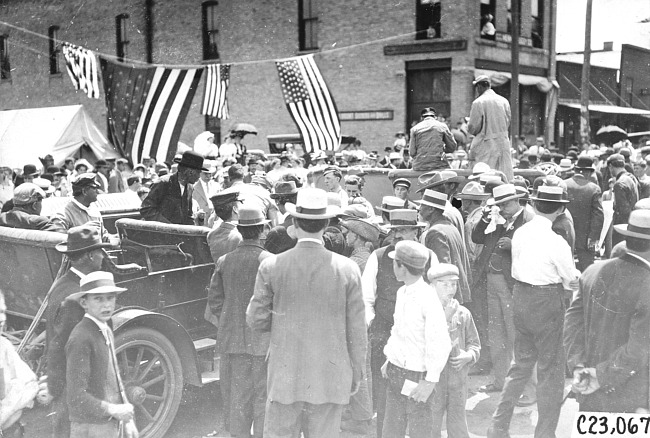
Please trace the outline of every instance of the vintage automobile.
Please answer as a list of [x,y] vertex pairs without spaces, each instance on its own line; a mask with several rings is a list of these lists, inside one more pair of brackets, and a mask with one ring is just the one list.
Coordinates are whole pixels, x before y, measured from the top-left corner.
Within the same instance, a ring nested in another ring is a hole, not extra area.
[[[208,285],[214,268],[206,238],[209,229],[202,227],[173,225],[123,218],[116,221],[116,228],[121,238],[120,249],[108,253],[118,265],[110,264],[105,269],[112,269],[120,286],[129,289],[119,296],[117,309],[112,319],[115,333],[117,357],[129,401],[136,407],[136,421],[142,437],[162,438],[173,421],[182,399],[184,385],[200,386],[207,382],[218,380],[218,369],[212,368],[216,328],[204,320]],[[43,321],[40,317],[50,287],[66,260],[53,246],[66,240],[66,234],[0,227],[0,287],[6,297],[9,318],[8,325],[13,328],[16,341],[21,341],[21,353],[37,368],[43,369],[41,358],[43,351]],[[31,324],[36,330],[35,336],[26,337],[23,329]]]
[[[267,140],[271,156],[278,155],[287,150],[286,148],[288,144],[295,145],[300,145],[302,153],[304,153],[304,141],[301,134],[286,134],[268,135]],[[355,136],[342,136],[340,150],[344,150],[357,140]]]

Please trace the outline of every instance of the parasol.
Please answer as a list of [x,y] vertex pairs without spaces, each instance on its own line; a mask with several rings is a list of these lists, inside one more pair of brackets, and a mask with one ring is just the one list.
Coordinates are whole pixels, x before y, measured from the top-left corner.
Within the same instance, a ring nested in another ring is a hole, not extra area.
[[253,125],[246,123],[237,123],[231,128],[231,132],[239,132],[245,134],[252,134],[257,135],[257,130]]
[[610,145],[622,140],[628,138],[628,133],[619,127],[614,125],[609,125],[599,129],[596,135],[596,139],[600,142]]

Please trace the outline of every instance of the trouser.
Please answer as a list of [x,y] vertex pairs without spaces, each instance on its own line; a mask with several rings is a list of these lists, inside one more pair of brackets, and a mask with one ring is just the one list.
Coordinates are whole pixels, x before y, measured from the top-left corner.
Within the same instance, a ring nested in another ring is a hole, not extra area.
[[264,356],[256,356],[245,354],[226,354],[231,372],[230,385],[230,403],[229,408],[226,412],[230,418],[230,436],[235,437],[249,437],[252,424],[254,428],[254,437],[259,438],[263,437],[263,430],[266,400],[266,387],[267,363]]
[[582,272],[589,266],[594,263],[594,252],[584,249],[576,249],[576,254],[578,261],[575,267]]
[[513,355],[515,333],[513,319],[513,298],[511,289],[502,274],[492,273],[487,273],[487,280],[488,328],[490,352],[492,363],[492,372],[494,379],[494,385],[499,388],[503,387],[506,375],[510,366]]
[[371,372],[373,377],[372,384],[372,393],[374,409],[377,413],[377,438],[382,438],[382,431],[386,402],[386,396],[387,380],[382,376],[381,369],[382,365],[387,361],[383,351],[389,337],[392,324],[381,317],[377,315],[373,320],[370,328],[371,362]]
[[509,371],[499,403],[493,417],[492,423],[495,431],[504,431],[508,430],[515,405],[532,373],[535,363],[537,363],[537,394],[538,420],[535,432],[535,438],[554,438],[562,403],[564,380],[564,358],[563,335],[564,309],[563,290],[561,285],[543,288],[532,286],[517,282],[514,288],[514,318],[516,331],[514,363]]
[[[220,391],[222,399],[222,406],[230,406],[230,365],[227,354],[219,354],[219,373]],[[230,415],[224,415],[224,428],[226,431],[230,431]]]
[[108,422],[99,424],[83,423],[71,422],[70,438],[118,438],[119,434],[119,422],[112,420]]
[[396,366],[389,362],[387,367],[388,381],[386,393],[386,408],[382,434],[384,438],[404,438],[408,426],[409,438],[431,438],[433,431],[433,407],[434,395],[433,393],[425,403],[418,402],[400,393],[406,379],[417,382],[424,378],[425,373],[407,370]]
[[469,434],[465,408],[467,396],[467,390],[468,380],[467,375],[468,369],[467,365],[460,370],[454,370],[448,362],[440,376],[440,380],[436,387],[433,405],[433,438],[440,438],[441,434],[443,418],[446,411],[447,415],[446,426],[448,438],[469,438]]
[[304,402],[297,402],[290,404],[282,404],[267,399],[264,432],[264,438],[299,438],[301,429],[305,438],[339,438],[340,432],[341,415],[344,405],[331,403],[315,404]]
[[52,438],[68,438],[70,435],[70,424],[65,392],[62,395],[52,400],[52,407],[50,415],[52,427]]
[[483,363],[489,361],[489,345],[488,324],[489,320],[488,313],[487,284],[487,279],[483,279],[474,284],[471,291],[472,299],[466,306],[470,311],[475,322],[482,348],[481,356],[479,362]]
[[510,146],[507,133],[503,133],[503,137],[486,139],[482,141],[472,145],[469,151],[469,164],[470,168],[478,162],[482,162],[488,164],[493,169],[501,171],[506,175],[508,181],[512,181],[514,175],[512,163]]
[[350,402],[344,410],[342,418],[346,420],[348,419],[358,421],[369,421],[373,418],[373,413],[371,393],[372,378],[370,354],[366,354],[366,367],[365,378],[361,380],[359,390],[350,398]]

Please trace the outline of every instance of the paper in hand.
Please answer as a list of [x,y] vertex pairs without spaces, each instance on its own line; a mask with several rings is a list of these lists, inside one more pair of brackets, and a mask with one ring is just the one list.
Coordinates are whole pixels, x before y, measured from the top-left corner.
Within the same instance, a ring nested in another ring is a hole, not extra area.
[[409,397],[414,390],[418,385],[418,383],[407,379],[406,378],[403,387],[401,391],[401,394],[406,396]]

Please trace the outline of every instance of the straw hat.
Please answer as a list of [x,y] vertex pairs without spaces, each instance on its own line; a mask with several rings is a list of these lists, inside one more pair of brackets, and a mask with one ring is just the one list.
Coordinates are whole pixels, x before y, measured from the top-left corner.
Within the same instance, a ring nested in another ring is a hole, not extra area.
[[78,301],[87,294],[103,294],[114,293],[119,294],[127,290],[127,289],[115,286],[113,274],[102,271],[97,271],[90,273],[81,279],[80,282],[81,291],[68,296],[68,299]]
[[304,188],[297,192],[297,200],[296,204],[288,203],[285,206],[287,211],[294,217],[299,218],[316,220],[321,219],[328,219],[337,216],[340,212],[340,208],[332,205],[328,205],[328,195],[324,190],[315,188]]

